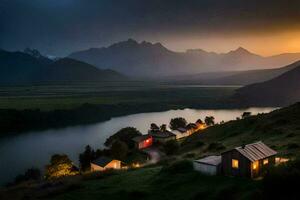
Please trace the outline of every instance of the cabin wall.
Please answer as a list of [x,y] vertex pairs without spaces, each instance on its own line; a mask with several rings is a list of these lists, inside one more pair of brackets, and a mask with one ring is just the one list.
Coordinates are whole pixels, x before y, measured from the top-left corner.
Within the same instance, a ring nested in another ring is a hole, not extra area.
[[141,141],[136,143],[136,147],[139,149],[142,149],[152,146],[153,142],[153,138],[151,137],[146,140]]
[[195,170],[208,175],[217,175],[218,171],[218,167],[213,165],[210,165],[202,163],[197,162],[193,162],[193,166],[194,170]]
[[104,167],[102,167],[98,165],[91,163],[91,171],[103,171],[107,169],[121,169],[121,161],[117,160],[113,160]]
[[[224,175],[231,176],[250,177],[251,177],[251,162],[236,150],[232,150],[222,154],[222,164],[221,162],[222,168],[222,172]],[[232,159],[235,159],[239,161],[239,167],[236,169],[232,167]]]
[[[264,175],[268,169],[272,166],[274,166],[276,162],[275,161],[275,156],[272,156],[264,159],[258,160],[258,167],[257,169],[253,169],[253,163],[251,163],[251,177],[254,178]],[[268,160],[268,164],[264,164],[263,161],[266,159]]]
[[117,160],[114,160],[112,161],[104,167],[106,168],[104,169],[121,169],[121,161]]
[[91,164],[91,171],[103,171],[106,169],[102,167],[94,164],[92,162]]

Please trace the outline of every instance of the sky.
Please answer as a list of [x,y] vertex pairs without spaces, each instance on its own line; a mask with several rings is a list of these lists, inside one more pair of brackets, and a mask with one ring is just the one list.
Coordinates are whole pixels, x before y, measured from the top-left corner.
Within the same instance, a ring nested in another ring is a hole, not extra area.
[[266,56],[277,54],[293,52],[300,52],[300,0],[294,0],[160,0],[0,0],[0,48],[12,51],[21,50],[27,47],[35,48],[48,55],[65,56],[75,51],[96,47],[108,46],[113,43],[131,38],[141,41],[160,42],[168,48],[175,51],[184,51],[188,49],[200,48],[208,51],[225,52],[235,49],[241,46],[253,52]]

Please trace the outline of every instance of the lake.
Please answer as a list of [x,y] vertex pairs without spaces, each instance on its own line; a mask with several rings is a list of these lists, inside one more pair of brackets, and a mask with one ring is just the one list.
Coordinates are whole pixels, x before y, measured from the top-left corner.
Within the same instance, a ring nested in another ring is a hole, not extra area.
[[79,153],[83,151],[86,145],[90,145],[94,148],[104,148],[103,144],[108,137],[122,128],[129,126],[135,127],[144,134],[146,133],[151,123],[164,124],[162,123],[168,124],[171,118],[178,117],[182,117],[186,118],[188,122],[194,122],[199,118],[203,119],[207,116],[215,116],[216,122],[233,120],[237,117],[240,117],[243,112],[252,112],[252,114],[263,113],[268,113],[276,108],[250,108],[248,109],[214,110],[189,109],[179,110],[171,110],[162,112],[144,113],[136,114],[113,118],[107,121],[102,122],[90,125],[72,127],[60,129],[54,129],[43,131],[30,132],[19,135],[16,135],[0,139],[0,184],[2,184],[12,180],[17,175],[24,172],[27,169],[31,167],[38,167],[42,169],[49,161],[52,154],[61,153],[67,154],[77,165]]

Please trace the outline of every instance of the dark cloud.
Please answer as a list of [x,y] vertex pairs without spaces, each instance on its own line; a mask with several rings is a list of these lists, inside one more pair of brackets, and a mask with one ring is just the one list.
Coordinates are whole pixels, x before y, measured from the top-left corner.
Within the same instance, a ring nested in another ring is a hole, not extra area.
[[71,51],[94,46],[106,45],[114,41],[125,39],[129,37],[152,39],[150,35],[158,35],[164,37],[175,37],[194,35],[202,37],[212,34],[222,34],[232,36],[239,34],[266,34],[284,29],[298,29],[300,25],[300,0],[294,0],[181,0],[78,0],[0,0],[0,47],[13,50],[28,47],[37,48],[48,54],[64,55]]

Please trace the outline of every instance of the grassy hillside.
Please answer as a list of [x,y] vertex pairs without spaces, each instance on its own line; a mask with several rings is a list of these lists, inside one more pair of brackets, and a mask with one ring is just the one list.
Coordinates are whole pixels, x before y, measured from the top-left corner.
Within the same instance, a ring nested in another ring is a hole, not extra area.
[[245,119],[229,122],[222,125],[217,125],[206,130],[196,133],[183,142],[181,151],[188,152],[192,151],[198,155],[210,154],[223,151],[230,148],[255,141],[261,140],[275,149],[281,154],[286,155],[295,156],[300,155],[300,103],[298,103],[289,107],[277,110],[274,111],[268,114],[261,114],[257,116],[253,116]]
[[70,193],[63,194],[53,198],[48,198],[57,200],[68,199],[73,200],[85,199],[87,200],[100,198],[104,200],[131,199],[129,200],[142,199],[173,200],[200,199],[198,198],[213,199],[231,198],[240,199],[249,199],[255,195],[255,190],[258,186],[259,183],[254,181],[243,179],[234,179],[226,177],[211,177],[205,176],[193,171],[191,168],[182,169],[181,171],[173,171],[169,169],[165,170],[158,167],[154,168],[147,168],[133,171],[114,176],[101,180],[95,180],[84,182],[80,189]]
[[14,187],[1,193],[0,194],[1,199],[21,199],[25,196],[29,199],[42,199],[61,200],[65,199],[72,200],[79,200],[83,199],[88,200],[98,199],[105,200],[131,200],[140,199],[175,200],[214,199],[251,199],[256,197],[259,193],[260,181],[255,181],[247,179],[233,178],[218,176],[213,177],[202,175],[200,173],[193,171],[191,163],[185,162],[179,162],[172,166],[143,168],[126,172],[115,172],[110,175],[98,175],[88,178],[86,177],[82,179],[74,178],[71,180],[64,180],[64,182],[58,182],[50,184],[44,184],[44,187],[32,185]]

